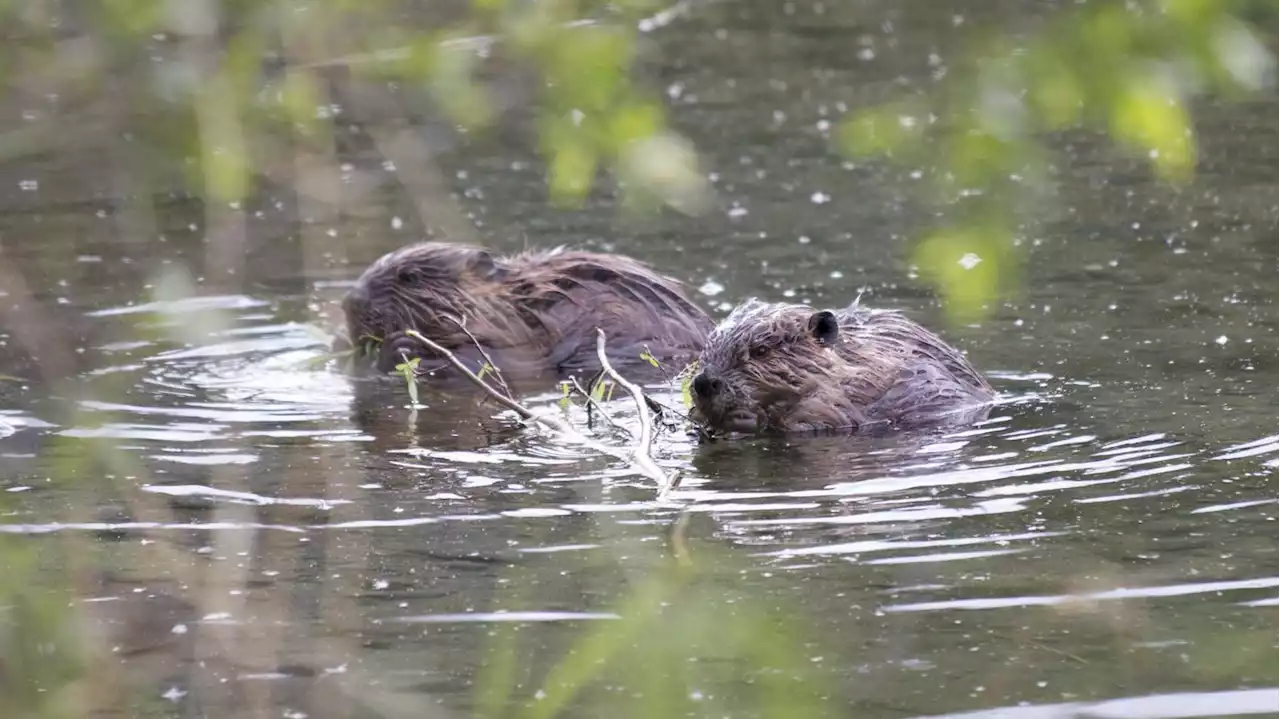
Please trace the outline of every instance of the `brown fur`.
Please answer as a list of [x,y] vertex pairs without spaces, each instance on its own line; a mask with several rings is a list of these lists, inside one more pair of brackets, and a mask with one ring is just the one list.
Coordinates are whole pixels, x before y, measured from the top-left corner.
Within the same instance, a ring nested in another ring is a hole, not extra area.
[[415,330],[475,365],[480,365],[479,344],[504,374],[515,376],[597,369],[596,327],[606,332],[609,361],[622,365],[638,362],[646,347],[659,360],[689,360],[701,349],[714,322],[688,299],[680,282],[659,275],[636,260],[621,256],[555,249],[496,258],[484,248],[453,244],[422,243],[391,252],[368,267],[344,300],[349,338],[358,349],[372,339],[381,342],[375,354],[378,369],[389,372],[407,356],[432,360],[431,366],[441,366],[418,341],[404,335],[404,330]]
[[785,432],[882,427],[912,427],[975,419],[972,410],[985,408],[994,397],[994,390],[960,353],[931,332],[896,312],[869,310],[853,305],[837,312],[819,311],[801,305],[769,304],[753,300],[739,307],[713,331],[699,359],[699,373],[693,382],[694,418],[713,431],[730,432],[780,431]]

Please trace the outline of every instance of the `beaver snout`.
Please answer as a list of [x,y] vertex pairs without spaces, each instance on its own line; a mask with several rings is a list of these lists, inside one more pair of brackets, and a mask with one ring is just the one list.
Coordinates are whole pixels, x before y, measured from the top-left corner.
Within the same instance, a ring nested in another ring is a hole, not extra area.
[[723,383],[721,380],[708,377],[705,372],[697,374],[692,382],[693,393],[699,397],[708,399],[721,392],[723,388]]
[[342,302],[343,309],[350,318],[358,319],[359,314],[363,313],[369,302],[369,290],[362,282],[351,287],[348,291]]

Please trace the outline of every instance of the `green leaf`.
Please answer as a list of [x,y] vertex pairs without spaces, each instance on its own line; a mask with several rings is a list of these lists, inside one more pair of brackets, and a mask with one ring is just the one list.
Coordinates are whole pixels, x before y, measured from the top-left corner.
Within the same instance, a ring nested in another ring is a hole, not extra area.
[[296,127],[309,134],[317,123],[316,109],[320,101],[313,77],[309,72],[293,71],[285,74],[279,92],[279,102],[290,122]]
[[1180,96],[1171,82],[1156,73],[1132,73],[1123,83],[1111,113],[1111,132],[1121,141],[1138,150],[1146,152],[1159,176],[1167,180],[1185,180],[1194,169],[1196,159],[1195,147],[1188,114]]
[[406,381],[406,385],[412,404],[416,406],[419,404],[419,390],[416,379],[415,370],[421,358],[415,357],[406,362],[396,365],[396,371],[400,372]]
[[709,190],[705,176],[699,171],[696,152],[687,140],[671,133],[663,132],[631,142],[624,146],[618,159],[618,175],[630,194],[635,194],[637,200],[655,199],[685,213],[696,213],[706,207]]
[[630,142],[651,138],[664,128],[664,114],[661,106],[651,102],[632,102],[615,111],[609,121],[609,136],[614,147],[620,148]]
[[911,140],[918,138],[922,133],[926,118],[925,110],[912,102],[901,102],[880,106],[854,113],[840,123],[836,136],[837,144],[844,153],[856,157],[866,157],[883,154],[891,155]]
[[579,132],[561,131],[548,139],[549,163],[549,190],[552,201],[561,205],[576,205],[580,203],[589,190],[597,170],[599,159],[598,153]]
[[940,229],[925,237],[915,250],[913,259],[923,274],[935,283],[943,296],[946,311],[953,321],[961,322],[982,316],[1000,288],[1001,273],[1009,270],[1009,250],[1011,243],[1009,234],[994,226],[966,225]]
[[1073,126],[1080,120],[1085,97],[1080,78],[1072,66],[1070,56],[1065,56],[1055,45],[1029,50],[1024,66],[1030,106],[1045,129],[1058,130]]
[[250,166],[239,107],[231,78],[225,72],[219,72],[200,87],[196,100],[201,159],[206,193],[214,200],[225,202],[239,201],[248,193]]
[[487,125],[492,119],[493,111],[490,101],[473,76],[480,58],[474,48],[469,43],[448,41],[466,39],[461,37],[450,36],[436,45],[434,53],[427,64],[430,69],[431,87],[434,95],[453,119],[464,126],[475,127]]

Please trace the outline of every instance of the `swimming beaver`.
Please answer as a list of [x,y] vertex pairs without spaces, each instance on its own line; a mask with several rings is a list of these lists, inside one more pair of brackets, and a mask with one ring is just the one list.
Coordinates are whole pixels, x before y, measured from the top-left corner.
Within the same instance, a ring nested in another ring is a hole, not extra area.
[[432,360],[429,349],[403,332],[413,329],[478,367],[483,361],[476,346],[482,347],[506,376],[599,369],[596,351],[596,327],[606,331],[609,362],[624,365],[639,362],[645,346],[656,359],[691,360],[701,349],[715,322],[686,297],[682,285],[627,257],[555,248],[499,257],[480,247],[442,243],[423,243],[405,247],[381,257],[364,272],[343,300],[349,339],[359,349],[371,338],[381,341],[374,363],[381,372],[393,371],[404,355]]
[[772,304],[751,300],[734,310],[711,334],[699,359],[699,371],[692,383],[694,418],[714,432],[799,431],[885,427],[914,427],[958,421],[972,421],[994,397],[994,390],[960,353],[931,332],[894,311],[865,309],[855,304],[835,312],[788,304]]

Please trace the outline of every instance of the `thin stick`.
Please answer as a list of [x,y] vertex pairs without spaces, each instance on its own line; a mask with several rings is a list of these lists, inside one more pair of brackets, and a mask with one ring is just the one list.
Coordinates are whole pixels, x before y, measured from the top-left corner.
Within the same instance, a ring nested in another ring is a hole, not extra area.
[[636,403],[640,424],[640,433],[635,450],[632,454],[632,462],[649,476],[659,477],[659,498],[663,497],[676,484],[676,475],[664,471],[655,463],[650,454],[653,435],[651,414],[643,391],[637,386],[617,373],[608,360],[605,349],[606,336],[602,329],[597,328],[597,356],[605,373],[616,383],[628,391]]
[[636,472],[655,481],[659,486],[659,498],[673,485],[672,479],[650,459],[647,453],[625,451],[595,441],[581,434],[566,422],[553,415],[535,413],[514,400],[505,396],[471,370],[450,351],[414,330],[406,330],[405,334],[419,340],[429,349],[441,356],[490,397],[525,420],[543,425],[571,440],[601,453],[630,463]]
[[587,402],[589,410],[593,408],[610,426],[619,429],[624,429],[613,420],[590,394],[587,390],[583,388],[576,377],[570,377],[570,381],[575,389],[584,399]]
[[514,394],[503,376],[500,368],[493,360],[482,345],[466,327],[464,322],[460,319],[447,314],[441,316],[456,324],[461,331],[470,339],[487,364],[493,372],[498,383],[510,398],[514,398]]
[[526,420],[539,421],[546,423],[548,419],[542,418],[512,399],[500,393],[472,371],[451,352],[415,330],[406,330],[405,335],[416,338],[434,352],[441,356],[458,370],[462,372],[475,384],[485,391],[487,395],[505,407],[515,412]]

